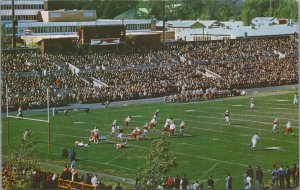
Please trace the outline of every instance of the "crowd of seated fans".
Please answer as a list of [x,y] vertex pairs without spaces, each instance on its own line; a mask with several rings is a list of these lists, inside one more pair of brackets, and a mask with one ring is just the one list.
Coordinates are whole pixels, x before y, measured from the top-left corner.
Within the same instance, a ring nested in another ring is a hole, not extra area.
[[[164,50],[159,50],[128,52],[93,53],[84,55],[58,54],[48,54],[40,55],[37,50],[20,51],[2,51],[2,75],[3,79],[2,92],[6,93],[6,84],[8,88],[9,100],[9,108],[15,110],[21,105],[23,109],[41,107],[46,107],[46,90],[49,86],[51,98],[49,106],[63,106],[70,103],[97,103],[107,101],[113,101],[163,96],[174,94],[180,95],[187,92],[187,96],[195,91],[202,89],[204,92],[213,88],[217,93],[216,97],[222,97],[230,95],[229,90],[291,84],[298,84],[298,54],[297,39],[290,37],[277,37],[275,38],[244,39],[198,42],[183,42],[167,43]],[[107,84],[100,86],[94,86],[93,78]],[[217,77],[209,77],[204,71],[213,72]],[[6,102],[6,97],[2,95],[2,103]],[[63,63],[66,67],[62,68],[59,63]],[[69,64],[74,67],[68,68]]]

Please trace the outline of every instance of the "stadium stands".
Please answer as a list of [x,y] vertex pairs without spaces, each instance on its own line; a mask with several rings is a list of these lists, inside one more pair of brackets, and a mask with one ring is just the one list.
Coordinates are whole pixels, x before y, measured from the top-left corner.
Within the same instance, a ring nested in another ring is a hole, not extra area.
[[[3,81],[2,92],[6,93],[5,84],[9,90],[9,109],[14,110],[21,106],[25,109],[45,107],[46,103],[46,88],[49,87],[51,92],[50,106],[63,106],[70,103],[90,103],[103,102],[107,100],[113,101],[163,96],[175,94],[179,97],[190,96],[198,90],[202,89],[205,95],[209,94],[213,90],[214,98],[230,96],[234,89],[240,89],[291,84],[298,84],[298,49],[296,39],[288,37],[241,39],[221,41],[199,42],[181,42],[167,43],[165,49],[131,52],[106,52],[81,55],[45,54],[41,56],[37,50],[9,51],[2,51],[2,71]],[[94,85],[93,78],[107,85]],[[5,108],[6,97],[2,95],[2,107]],[[206,70],[212,74],[209,75],[202,72]]]

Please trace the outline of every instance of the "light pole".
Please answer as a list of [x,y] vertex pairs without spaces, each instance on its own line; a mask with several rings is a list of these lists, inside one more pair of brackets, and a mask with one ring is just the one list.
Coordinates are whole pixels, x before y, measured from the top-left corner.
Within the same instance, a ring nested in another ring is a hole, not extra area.
[[16,48],[16,33],[15,35],[16,31],[16,26],[15,11],[14,0],[12,0],[12,25],[13,31],[12,29],[13,34],[12,45],[13,48]]
[[162,4],[163,2],[163,48],[165,45],[165,19],[166,21],[165,14],[165,0],[163,0]]

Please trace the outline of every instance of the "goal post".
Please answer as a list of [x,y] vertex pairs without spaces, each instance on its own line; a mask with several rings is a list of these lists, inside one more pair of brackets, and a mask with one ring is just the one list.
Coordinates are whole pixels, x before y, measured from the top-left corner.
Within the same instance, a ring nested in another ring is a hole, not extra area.
[[27,120],[39,122],[48,123],[48,152],[50,152],[50,147],[51,149],[50,142],[51,138],[50,134],[51,130],[50,120],[49,101],[49,88],[47,88],[47,120],[31,118],[27,117],[21,117],[17,116],[9,115],[9,100],[8,91],[8,87],[6,84],[6,109],[7,115],[6,113],[7,119],[7,145],[9,145],[10,141],[10,118],[14,118],[23,120]]

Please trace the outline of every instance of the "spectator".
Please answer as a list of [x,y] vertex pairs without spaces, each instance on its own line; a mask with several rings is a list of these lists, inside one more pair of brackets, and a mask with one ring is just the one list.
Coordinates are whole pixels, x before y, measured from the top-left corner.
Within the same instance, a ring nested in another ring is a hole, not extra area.
[[183,177],[181,180],[181,185],[183,190],[187,190],[188,182],[188,180],[186,176],[184,174]]
[[228,175],[225,180],[225,182],[226,190],[231,190],[232,188],[232,176],[231,178],[230,173],[228,173]]
[[174,188],[178,190],[180,189],[180,181],[181,181],[178,175],[177,175],[174,180]]
[[117,186],[113,189],[116,190],[123,190],[122,185],[121,187],[120,183],[117,183]]
[[272,174],[272,184],[273,188],[275,184],[275,188],[278,188],[279,172],[279,171],[277,167],[275,167],[272,171],[271,176]]
[[197,190],[199,189],[200,185],[198,181],[196,180],[197,181],[193,184],[192,189]]
[[72,149],[69,153],[70,162],[72,162],[74,159],[76,162],[76,153],[74,149]]
[[281,165],[281,166],[278,171],[279,171],[279,187],[280,189],[284,189],[285,187],[285,181],[284,183],[285,175],[286,171],[283,169],[283,165]]
[[62,158],[68,158],[69,156],[68,150],[67,150],[65,146],[64,149],[62,151]]
[[214,181],[211,175],[210,177],[207,181],[208,185],[208,190],[213,190],[214,188]]
[[263,182],[263,173],[259,165],[256,170],[256,181],[257,189],[260,190]]
[[244,180],[245,184],[245,190],[252,190],[252,183],[253,185],[252,179],[247,173],[246,176]]
[[286,188],[290,188],[291,187],[290,183],[290,179],[292,171],[291,170],[287,164],[285,171],[286,186]]
[[292,169],[292,177],[293,183],[293,187],[297,187],[296,182],[296,175],[297,167],[295,163]]
[[96,187],[97,185],[98,187],[98,179],[96,173],[91,179],[91,184]]

